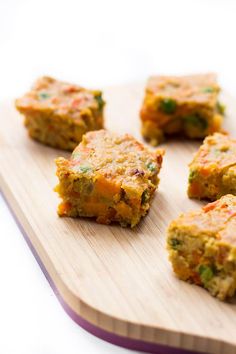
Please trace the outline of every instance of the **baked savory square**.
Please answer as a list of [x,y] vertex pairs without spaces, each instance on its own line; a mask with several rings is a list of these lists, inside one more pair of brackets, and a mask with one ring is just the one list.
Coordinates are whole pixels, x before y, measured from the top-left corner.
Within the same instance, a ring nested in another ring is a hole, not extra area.
[[214,200],[228,193],[236,195],[236,140],[234,140],[225,135],[218,133],[216,133],[206,138],[190,164],[188,192],[189,197],[193,198]]
[[96,130],[103,128],[103,109],[104,103],[101,91],[88,90],[78,86],[64,82],[58,81],[49,77],[42,77],[35,83],[30,92],[26,93],[23,97],[16,100],[16,107],[25,117],[25,125],[29,132],[29,136],[45,144],[58,148],[68,150],[73,150],[81,140],[83,134],[89,131]]
[[183,214],[171,223],[168,230],[168,247],[170,258],[174,271],[179,278],[201,286],[207,289],[212,295],[217,297],[222,300],[235,294],[236,288],[236,197],[232,195],[227,195],[214,202],[207,205],[200,210]]
[[129,226],[134,227],[147,212],[150,206],[150,202],[159,181],[158,175],[162,162],[163,150],[151,151],[128,134],[121,136],[115,134],[104,130],[91,132],[84,135],[82,141],[73,152],[71,158],[68,160],[61,157],[56,160],[59,183],[55,189],[59,194],[62,199],[62,203],[58,206],[58,215],[74,217],[80,216],[87,217],[95,217],[97,222],[107,224],[113,222],[118,222],[123,226]]
[[191,138],[201,138],[220,130],[224,111],[224,107],[218,102],[218,95],[220,91],[215,74],[207,74],[203,75],[181,76],[161,76],[151,77],[147,84],[145,96],[142,108],[140,113],[142,126],[142,136],[153,145],[156,145],[163,141],[164,137],[175,134],[179,134]]

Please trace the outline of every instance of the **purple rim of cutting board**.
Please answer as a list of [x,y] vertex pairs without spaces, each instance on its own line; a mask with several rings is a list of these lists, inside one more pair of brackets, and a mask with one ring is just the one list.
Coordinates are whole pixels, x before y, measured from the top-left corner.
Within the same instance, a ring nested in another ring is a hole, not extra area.
[[102,329],[92,324],[83,318],[73,311],[61,296],[52,279],[48,273],[46,269],[29,238],[26,233],[12,208],[8,202],[2,191],[1,192],[2,196],[15,220],[29,247],[50,285],[58,299],[60,303],[66,312],[77,324],[90,333],[99,338],[110,343],[129,349],[148,353],[161,354],[196,354],[199,352],[185,350],[166,346],[158,344],[132,339],[125,337],[120,336]]

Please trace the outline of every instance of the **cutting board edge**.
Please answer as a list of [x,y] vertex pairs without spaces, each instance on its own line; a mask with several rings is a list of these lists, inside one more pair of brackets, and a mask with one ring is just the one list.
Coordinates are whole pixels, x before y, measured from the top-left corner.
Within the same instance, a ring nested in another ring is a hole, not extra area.
[[[46,278],[63,308],[70,317],[80,326],[92,334],[108,342],[130,349],[153,353],[166,354],[184,354],[197,353],[191,351],[198,348],[198,353],[206,353],[206,348],[208,348],[207,353],[214,353],[211,348],[220,348],[220,353],[224,352],[231,353],[236,353],[236,348],[235,344],[214,338],[210,338],[202,337],[196,334],[179,332],[165,328],[152,327],[147,325],[133,322],[129,322],[123,319],[119,319],[94,308],[85,302],[77,296],[77,302],[83,305],[83,308],[93,312],[97,321],[91,320],[91,312],[88,317],[85,310],[82,314],[79,310],[80,306],[76,309],[73,308],[67,298],[61,294],[59,287],[57,287],[48,270],[41,259],[39,254],[33,243],[33,241],[30,236],[26,231],[23,225],[21,218],[17,212],[16,202],[12,193],[5,182],[1,172],[0,174],[0,191],[24,238]],[[67,286],[68,293],[72,297],[76,297]],[[102,316],[103,323],[97,319]],[[117,320],[118,328],[114,328]],[[124,329],[128,332],[124,336]],[[119,326],[123,324],[122,331]],[[26,217],[24,222],[28,223]],[[150,336],[154,338],[151,341]],[[132,331],[135,335],[130,333]]]

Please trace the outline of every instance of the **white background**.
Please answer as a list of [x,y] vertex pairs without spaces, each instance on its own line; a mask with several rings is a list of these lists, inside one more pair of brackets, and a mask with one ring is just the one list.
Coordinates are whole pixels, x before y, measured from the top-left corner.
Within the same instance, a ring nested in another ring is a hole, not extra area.
[[[116,0],[53,1],[47,0],[34,1],[26,0],[0,0],[0,99],[10,99],[22,94],[38,76],[45,74],[91,87],[99,87],[127,82],[144,80],[153,73],[172,74],[212,71],[218,72],[221,85],[236,96],[236,80],[235,76],[236,56],[236,0],[162,0]],[[0,277],[1,281],[0,298],[0,353],[9,354],[48,354],[109,353],[120,354],[129,352],[97,339],[80,328],[68,317],[62,309],[28,248],[4,202],[0,198]]]

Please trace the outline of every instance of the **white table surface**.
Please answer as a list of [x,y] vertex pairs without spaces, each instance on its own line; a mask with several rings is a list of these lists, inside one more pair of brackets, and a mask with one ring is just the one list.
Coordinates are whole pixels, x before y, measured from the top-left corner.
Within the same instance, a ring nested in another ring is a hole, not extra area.
[[[145,80],[147,76],[154,73],[173,74],[212,71],[218,72],[221,85],[236,96],[236,54],[235,45],[236,23],[236,0],[231,0],[140,0],[86,0],[82,1],[78,0],[42,0],[38,1],[26,0],[0,0],[0,100],[12,99],[27,90],[35,78],[45,74],[91,87],[98,87],[126,82]],[[70,319],[60,305],[22,236],[4,201],[0,197],[0,276],[1,280],[0,303],[0,353],[9,354],[50,354],[107,353],[122,354],[130,351],[112,345],[100,340],[83,330]]]

